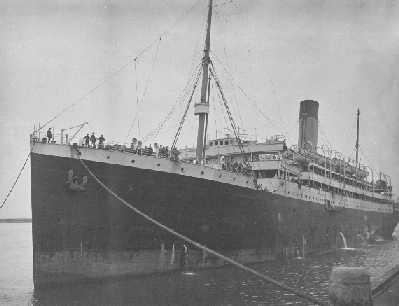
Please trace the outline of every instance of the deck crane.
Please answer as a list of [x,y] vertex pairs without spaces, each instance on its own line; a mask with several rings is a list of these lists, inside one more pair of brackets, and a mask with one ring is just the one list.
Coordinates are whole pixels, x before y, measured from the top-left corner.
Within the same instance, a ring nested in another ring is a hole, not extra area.
[[70,130],[77,128],[78,128],[76,132],[74,133],[70,139],[68,139],[68,134],[65,135],[65,143],[67,144],[71,142],[74,138],[83,128],[89,122],[83,122],[83,123],[67,128],[61,129],[61,144],[63,144],[64,138],[64,132]]

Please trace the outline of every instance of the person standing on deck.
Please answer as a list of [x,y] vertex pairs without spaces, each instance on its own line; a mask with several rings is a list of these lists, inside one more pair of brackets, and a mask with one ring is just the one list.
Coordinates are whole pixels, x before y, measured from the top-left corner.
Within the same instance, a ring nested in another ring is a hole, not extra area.
[[84,138],[84,143],[86,147],[89,147],[90,141],[90,137],[88,133]]
[[51,129],[50,127],[47,131],[47,139],[48,143],[50,143],[53,136],[51,130]]
[[98,148],[104,148],[104,143],[105,139],[102,133],[101,135],[98,139],[99,141]]
[[131,148],[133,151],[133,153],[137,153],[137,140],[136,138],[132,138],[131,147]]
[[154,143],[154,147],[155,157],[158,158],[159,158],[159,147],[158,143]]
[[91,144],[92,142],[92,147],[95,148],[96,148],[96,143],[97,139],[94,134],[94,132],[92,132],[92,134],[90,138]]

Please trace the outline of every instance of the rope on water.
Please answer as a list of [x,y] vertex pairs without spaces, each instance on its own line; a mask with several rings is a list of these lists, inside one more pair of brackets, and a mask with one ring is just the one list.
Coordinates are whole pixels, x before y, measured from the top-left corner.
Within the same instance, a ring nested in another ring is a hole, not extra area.
[[[143,212],[129,203],[119,196],[114,192],[99,179],[89,168],[83,160],[79,158],[79,160],[82,165],[96,182],[110,194],[124,205],[129,208],[142,217],[161,228],[175,236],[187,242],[200,249],[204,250],[209,253],[241,269],[259,277],[260,278],[281,288],[296,295],[317,305],[322,305],[324,304],[313,297],[305,293],[299,291],[269,277],[257,271],[238,262],[215,251],[195,241],[184,235],[179,233],[158,221]],[[78,154],[80,153],[78,150]]]
[[6,203],[7,202],[9,197],[13,191],[17,183],[18,182],[21,175],[26,166],[31,154],[31,152],[29,152],[25,160],[23,165],[20,170],[18,174],[9,191],[6,196],[3,200],[1,206],[0,204],[0,208],[3,208]]

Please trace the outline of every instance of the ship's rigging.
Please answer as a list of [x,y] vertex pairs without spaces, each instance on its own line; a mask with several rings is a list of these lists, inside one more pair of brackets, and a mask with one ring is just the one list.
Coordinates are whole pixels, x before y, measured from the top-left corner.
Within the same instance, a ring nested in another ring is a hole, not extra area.
[[[180,121],[179,126],[173,141],[172,150],[175,149],[182,129],[194,97],[194,93],[198,86],[202,71],[202,77],[201,98],[200,103],[195,104],[194,110],[195,114],[199,116],[199,125],[197,138],[196,161],[200,163],[206,163],[205,148],[207,144],[206,133],[207,135],[210,95],[211,81],[213,81],[218,94],[226,111],[230,125],[234,133],[237,143],[232,145],[239,147],[241,155],[244,159],[243,162],[246,163],[245,157],[248,157],[241,141],[238,126],[234,119],[227,99],[218,76],[217,75],[215,66],[210,57],[210,29],[212,13],[212,6],[213,0],[209,0],[208,16],[207,23],[207,33],[205,43],[204,57],[201,64],[196,72],[183,115]],[[84,159],[94,152],[96,153],[100,152],[104,155],[109,153],[105,151],[93,151],[100,148],[95,146],[95,141],[92,147],[83,150],[88,155],[84,156],[79,150],[77,144],[73,144],[71,147],[67,146],[61,146],[62,149],[66,150],[69,159],[71,149],[76,149],[77,155],[72,158],[77,158],[93,179],[112,195],[126,206],[133,210],[144,218],[183,240],[192,244],[201,249],[206,251],[240,267],[246,271],[250,271],[268,281],[271,281],[279,286],[306,298],[313,302],[318,303],[318,301],[313,299],[310,297],[295,291],[267,277],[261,275],[250,269],[238,264],[234,261],[217,253],[181,234],[177,232],[157,221],[150,216],[143,213],[124,200],[110,189],[110,187],[104,184],[86,165]],[[290,170],[286,160],[284,160],[283,171],[284,169],[284,181],[280,180],[285,184],[285,187],[289,184],[293,185],[294,183],[290,178],[290,174],[288,173]],[[133,159],[129,163],[130,169],[135,169],[139,163]],[[193,169],[199,169],[208,170],[207,166],[200,166],[200,167],[189,165]],[[329,172],[330,184],[328,184],[328,189],[331,184],[332,168],[330,159],[330,167]],[[280,143],[282,149],[279,152],[287,153],[286,146]],[[259,190],[262,185],[258,185],[254,176],[254,181],[255,189]],[[155,165],[155,159],[147,159],[147,157],[140,157],[141,160],[151,160]],[[248,173],[244,173],[243,177],[247,180],[245,184],[248,184]],[[167,160],[166,164],[176,166],[173,162]],[[325,176],[327,169],[327,158],[325,158]],[[265,168],[260,168],[256,174],[260,174]],[[281,217],[279,213],[276,221],[281,222]],[[27,159],[19,174],[17,180],[26,164]],[[32,159],[35,160],[35,151],[32,155]],[[135,101],[139,104],[138,94]],[[232,172],[236,172],[235,170],[231,171],[228,169],[221,169]],[[137,61],[135,58],[134,62],[136,68]],[[132,168],[130,163],[136,163]],[[328,206],[330,210],[335,208],[331,206]],[[297,196],[304,195],[301,193],[297,193]],[[33,140],[32,149],[35,143],[35,140]],[[161,197],[163,198],[165,194],[164,191]],[[252,157],[252,151],[251,154],[251,162],[253,162]],[[276,170],[280,173],[280,167]],[[201,175],[203,175],[205,171],[201,171]],[[269,183],[265,179],[264,184]],[[197,206],[193,205],[194,209],[197,209]],[[47,144],[42,144],[42,146],[47,146]],[[50,184],[43,184],[42,185],[47,186]],[[33,195],[31,199],[36,199]],[[105,158],[109,159],[110,155]],[[166,175],[167,171],[163,170]],[[143,96],[145,96],[146,88]],[[165,158],[169,158],[168,154]],[[268,191],[266,188],[262,190]],[[215,199],[219,199],[216,195]],[[330,201],[326,203],[330,205]],[[249,231],[250,235],[253,231]],[[263,237],[263,235],[259,235],[259,237]],[[80,240],[81,246],[82,244],[82,240]],[[52,167],[49,167],[51,172]],[[183,173],[183,168],[180,169]],[[287,192],[287,187],[284,191]],[[115,154],[122,154],[118,152]],[[147,188],[145,185],[143,189]],[[255,224],[257,222],[250,222]],[[296,162],[293,158],[292,161]],[[160,162],[157,166],[160,166]],[[241,173],[241,170],[237,171]],[[262,177],[266,179],[268,177]],[[227,185],[224,181],[223,183]],[[313,189],[313,194],[315,193]]]
[[[199,79],[202,75],[200,103],[194,104],[194,112],[198,117],[198,130],[197,137],[196,158],[197,162],[204,162],[205,156],[205,150],[207,143],[207,133],[209,118],[209,109],[211,82],[214,82],[214,87],[226,112],[229,124],[239,147],[241,154],[245,155],[244,149],[240,137],[239,128],[234,119],[219,78],[216,72],[215,64],[212,59],[216,53],[211,53],[210,43],[212,14],[213,4],[213,0],[209,0],[206,28],[206,33],[204,51],[201,63],[194,70],[193,77],[187,84],[182,95],[176,103],[154,130],[149,132],[143,139],[144,143],[151,137],[156,137],[175,111],[178,104],[182,101],[186,101],[185,109],[172,143],[172,148],[176,148],[186,118],[194,97],[194,93],[198,86]],[[133,64],[137,71],[138,60],[151,49],[156,47],[149,75],[145,82],[144,90],[140,99],[136,89],[136,103],[137,107],[136,114],[129,128],[127,139],[134,125],[138,120],[139,108],[142,104],[148,90],[150,82],[150,76],[154,68],[156,62],[160,44],[162,40],[171,30],[167,30],[160,35],[152,42],[138,53],[135,57],[106,77],[98,84],[87,92],[75,102],[66,107],[39,127],[38,132],[47,126],[58,118],[63,114],[84,100],[99,88],[113,78],[119,73]],[[235,85],[240,91],[253,105],[265,119],[270,119],[258,106],[255,101],[248,96],[240,85]],[[358,161],[359,146],[358,141],[359,136],[357,132],[356,151],[356,164],[360,168]],[[180,19],[186,15],[197,5],[196,1],[183,15]],[[178,23],[178,19],[173,26]]]
[[[202,60],[202,81],[200,103],[196,103],[194,106],[194,114],[198,116],[198,129],[197,136],[196,157],[197,163],[202,163],[205,157],[206,137],[208,125],[209,115],[210,81],[213,79],[224,107],[228,116],[229,121],[239,147],[242,154],[244,154],[244,149],[239,134],[237,125],[234,119],[220,82],[216,74],[215,67],[210,57],[210,38],[212,19],[213,0],[209,0],[207,19],[207,26],[204,50],[204,54]],[[197,73],[193,88],[189,98],[184,112],[179,124],[179,126],[174,138],[171,149],[175,149],[179,137],[189,109],[193,98],[194,92],[197,86],[199,78],[199,74]],[[249,166],[245,160],[244,162]]]

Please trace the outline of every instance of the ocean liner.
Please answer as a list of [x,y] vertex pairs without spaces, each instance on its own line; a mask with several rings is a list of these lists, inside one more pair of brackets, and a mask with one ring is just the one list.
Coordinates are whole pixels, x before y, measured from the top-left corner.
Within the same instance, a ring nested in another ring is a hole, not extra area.
[[[321,250],[343,247],[343,236],[352,247],[377,238],[390,239],[397,221],[392,198],[392,189],[389,177],[381,173],[373,173],[365,166],[359,164],[358,159],[351,161],[325,147],[318,147],[318,102],[311,100],[301,101],[299,111],[299,136],[297,145],[288,147],[283,137],[271,137],[261,141],[245,139],[239,134],[210,57],[210,32],[213,0],[209,1],[206,38],[203,58],[193,90],[201,83],[200,101],[193,107],[199,122],[196,148],[177,150],[176,143],[180,128],[169,151],[144,152],[133,143],[132,147],[103,145],[92,147],[77,144],[61,133],[61,139],[49,142],[35,131],[31,136],[31,191],[34,275],[35,288],[52,283],[154,273],[181,269],[185,267],[200,268],[222,266],[223,261],[182,241],[125,207],[95,180],[87,169],[121,198],[163,224],[210,248],[243,263],[252,263],[292,256],[303,256]],[[231,134],[217,139],[206,139],[209,110],[209,85],[211,78],[219,91],[231,124]],[[191,93],[182,122],[183,123],[193,97]]]

